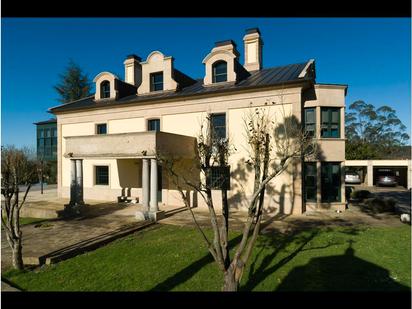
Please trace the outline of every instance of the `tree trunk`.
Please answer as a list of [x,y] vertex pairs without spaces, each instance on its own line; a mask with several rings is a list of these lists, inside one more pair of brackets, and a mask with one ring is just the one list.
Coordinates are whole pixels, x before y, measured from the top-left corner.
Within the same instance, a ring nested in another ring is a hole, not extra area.
[[226,190],[222,190],[222,213],[224,222],[223,223],[223,229],[222,234],[221,236],[224,241],[224,245],[222,249],[223,250],[224,258],[224,262],[225,268],[228,268],[230,264],[229,246],[228,245],[229,238],[228,234],[229,226],[229,208],[228,203],[227,192]]
[[24,266],[22,256],[22,250],[21,239],[19,238],[14,241],[12,248],[12,263],[14,268],[19,270],[23,270]]
[[234,292],[238,291],[238,283],[236,280],[235,275],[235,271],[233,271],[233,267],[229,267],[225,273],[224,274],[224,284],[222,290],[223,291],[230,292]]

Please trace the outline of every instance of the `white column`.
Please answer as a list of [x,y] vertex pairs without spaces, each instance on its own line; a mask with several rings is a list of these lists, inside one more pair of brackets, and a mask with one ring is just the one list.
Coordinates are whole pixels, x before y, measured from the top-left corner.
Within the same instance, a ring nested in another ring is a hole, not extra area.
[[368,160],[367,163],[368,161],[367,170],[367,186],[373,186],[373,167],[372,160]]
[[157,196],[158,192],[158,177],[157,164],[157,160],[155,159],[151,159],[151,166],[150,171],[151,169],[150,180],[150,211],[152,212],[156,212],[159,210],[158,207],[158,200]]
[[145,211],[149,211],[149,159],[142,159],[142,203]]
[[83,180],[82,165],[82,161],[84,160],[78,159],[75,164],[76,164],[76,175],[77,193],[77,198],[76,202],[80,204],[84,204],[83,197]]
[[70,194],[70,204],[76,204],[77,198],[77,192],[76,173],[76,160],[72,159],[70,161],[71,169]]

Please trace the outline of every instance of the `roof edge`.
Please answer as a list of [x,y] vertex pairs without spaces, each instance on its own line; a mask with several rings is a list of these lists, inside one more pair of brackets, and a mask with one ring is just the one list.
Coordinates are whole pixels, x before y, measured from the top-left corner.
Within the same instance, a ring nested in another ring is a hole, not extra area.
[[305,77],[306,74],[308,69],[315,61],[314,59],[310,59],[307,63],[305,67],[303,69],[298,76],[298,78],[302,78]]
[[[239,88],[222,89],[211,93],[191,94],[185,94],[175,97],[152,97],[148,96],[147,99],[139,101],[131,101],[126,103],[120,104],[113,104],[102,106],[96,106],[84,108],[85,107],[76,108],[66,111],[62,111],[62,113],[68,113],[77,111],[88,110],[111,107],[121,107],[138,103],[144,103],[157,101],[161,102],[178,100],[182,98],[199,97],[206,96],[212,96],[216,94],[222,94],[234,92],[245,91],[252,91],[255,89],[260,89],[265,88],[269,89],[282,87],[285,85],[291,85],[295,84],[297,85],[306,83],[312,80],[304,78],[303,79],[287,81],[277,84],[269,85],[251,86]],[[55,114],[50,108],[49,110],[50,113]],[[59,110],[55,112],[60,113]]]

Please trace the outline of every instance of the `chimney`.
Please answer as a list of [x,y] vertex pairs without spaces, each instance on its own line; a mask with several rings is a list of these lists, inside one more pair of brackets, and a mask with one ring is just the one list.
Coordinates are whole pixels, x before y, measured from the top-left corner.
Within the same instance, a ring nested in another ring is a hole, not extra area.
[[133,85],[137,87],[139,87],[141,83],[142,77],[142,71],[140,61],[141,63],[141,58],[133,54],[128,56],[124,62],[125,68],[125,82]]
[[244,67],[249,73],[250,71],[261,70],[263,62],[262,55],[263,43],[260,32],[258,28],[246,29],[246,33],[243,39],[244,43],[244,56],[245,54]]
[[232,52],[237,58],[240,55],[236,47],[237,47],[236,43],[232,40],[223,40],[225,41],[221,41],[215,42],[215,46],[212,50],[212,51],[221,50],[226,50]]

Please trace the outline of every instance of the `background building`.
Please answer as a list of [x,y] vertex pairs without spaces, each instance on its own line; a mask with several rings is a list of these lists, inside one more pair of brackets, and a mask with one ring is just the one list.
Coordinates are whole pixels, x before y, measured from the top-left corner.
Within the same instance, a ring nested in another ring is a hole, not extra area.
[[48,120],[35,123],[36,127],[36,133],[37,147],[36,149],[37,159],[44,162],[44,182],[55,184],[57,181],[57,119],[50,119]]

